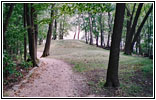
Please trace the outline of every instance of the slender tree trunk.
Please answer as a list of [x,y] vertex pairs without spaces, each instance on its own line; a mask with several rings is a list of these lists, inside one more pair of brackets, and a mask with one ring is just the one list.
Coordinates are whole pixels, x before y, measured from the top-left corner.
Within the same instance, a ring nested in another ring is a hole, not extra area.
[[[24,32],[24,59],[26,62],[27,49],[27,43],[26,34]],[[26,4],[24,4],[24,14],[23,12],[24,20],[24,27],[26,30]]]
[[[118,71],[119,60],[120,48],[120,44],[122,32],[124,17],[125,8],[125,4],[123,3],[117,3],[116,6],[116,12],[115,16],[114,25],[112,37],[111,47],[110,51],[109,62],[107,72],[107,76],[105,86],[108,87],[117,87],[119,86]],[[119,23],[121,24],[118,24]]]
[[[129,19],[127,19],[127,29],[126,38],[126,42],[125,43],[127,44],[129,36],[130,36],[130,32],[132,23],[133,16],[135,11],[136,2],[133,7],[133,10],[131,16],[130,13],[127,12],[127,16],[131,18]],[[126,48],[123,49],[126,51]]]
[[141,9],[143,5],[143,3],[140,3],[137,10],[136,15],[134,19],[133,24],[128,37],[125,45],[125,54],[127,55],[131,55],[131,51],[132,53],[131,48],[131,44],[133,36],[135,33],[136,27],[138,20],[139,17],[141,12]]
[[141,36],[139,36],[138,41],[139,53],[141,56],[142,54],[142,50],[140,40],[141,42]]
[[79,23],[78,28],[78,40],[79,40],[80,28],[80,15],[79,13],[78,18],[79,22],[77,23]]
[[5,38],[5,33],[7,29],[9,22],[9,20],[12,14],[14,7],[15,4],[11,3],[13,4],[10,4],[9,10],[5,19],[3,26],[3,41],[4,39],[3,46],[4,44],[4,49],[7,49],[7,42]]
[[87,33],[86,27],[85,29],[85,34],[86,44],[88,44]]
[[57,23],[56,18],[54,22],[55,24],[55,29],[53,35],[53,39],[56,40],[57,36],[56,32],[57,28]]
[[89,17],[90,29],[90,45],[93,45],[93,35],[92,31],[93,31],[92,19],[92,15],[93,14],[89,13]]
[[96,45],[98,48],[98,37],[100,36],[96,35]]
[[135,35],[131,45],[131,52],[133,49],[134,45],[138,38],[145,23],[149,15],[152,11],[153,7],[153,3],[150,8],[144,18],[142,22],[141,23],[141,24],[138,29]]
[[101,38],[101,46],[103,49],[104,46],[104,42],[103,44],[104,40],[103,30],[102,17],[102,13],[100,13],[100,26]]
[[107,46],[109,49],[110,45],[109,47],[111,34],[112,28],[111,24],[112,22],[111,15],[109,11],[108,14],[108,22],[109,30],[107,43]]
[[[53,20],[52,16],[53,18],[53,10],[51,10],[51,18],[52,20],[49,24],[48,34],[47,35],[45,47],[43,52],[42,57],[45,57],[49,55],[50,46],[51,40],[52,30]],[[55,5],[52,5],[52,9],[53,7]]]
[[[38,35],[38,24],[37,23],[32,24],[34,25],[34,29],[35,41],[35,56],[37,60],[37,49]],[[36,22],[37,21],[37,14],[34,8],[32,8],[33,12],[33,20]],[[36,21],[35,21],[35,20],[36,20]]]
[[76,31],[75,29],[74,40],[76,36]]

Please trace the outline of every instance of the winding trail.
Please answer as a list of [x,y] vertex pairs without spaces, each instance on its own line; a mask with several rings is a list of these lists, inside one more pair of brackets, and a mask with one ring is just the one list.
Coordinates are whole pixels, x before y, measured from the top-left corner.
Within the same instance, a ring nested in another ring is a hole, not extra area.
[[9,96],[22,97],[74,97],[85,96],[85,91],[87,87],[85,83],[85,78],[77,74],[72,71],[72,67],[68,64],[62,61],[54,59],[48,58],[40,58],[40,57],[42,53],[40,52],[38,52],[38,58],[40,59],[40,63],[41,63],[39,67],[35,69],[35,70],[29,78],[27,82],[23,84],[11,95]]

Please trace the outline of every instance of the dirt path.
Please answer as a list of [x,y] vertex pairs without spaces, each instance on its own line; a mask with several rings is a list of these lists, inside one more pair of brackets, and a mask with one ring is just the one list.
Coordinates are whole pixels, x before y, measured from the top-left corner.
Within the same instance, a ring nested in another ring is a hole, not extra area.
[[41,63],[40,67],[36,68],[35,70],[29,78],[27,83],[21,85],[18,90],[15,91],[12,95],[12,96],[21,97],[70,97],[81,96],[85,96],[85,91],[87,87],[86,86],[84,81],[85,79],[81,76],[77,74],[72,71],[72,67],[66,63],[62,61],[54,59],[46,58],[40,58],[41,54],[42,53],[38,52],[38,56],[39,60],[40,59]]

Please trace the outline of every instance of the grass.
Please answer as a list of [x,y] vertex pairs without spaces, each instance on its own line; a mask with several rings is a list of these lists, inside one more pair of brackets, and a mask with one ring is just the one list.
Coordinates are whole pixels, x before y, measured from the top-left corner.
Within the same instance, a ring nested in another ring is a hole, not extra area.
[[[73,71],[77,72],[87,77],[87,83],[90,87],[91,91],[91,93],[97,94],[99,97],[100,95],[111,96],[152,96],[153,91],[153,85],[146,84],[143,82],[147,81],[152,84],[153,82],[153,61],[147,58],[140,57],[134,56],[128,56],[123,54],[123,52],[120,53],[119,70],[119,75],[120,85],[121,85],[118,91],[111,89],[107,89],[103,88],[106,79],[106,75],[109,58],[109,50],[101,49],[103,48],[98,48],[95,46],[91,46],[81,41],[75,40],[52,40],[51,45],[49,58],[59,59],[65,61],[73,66]],[[41,45],[40,47],[39,45],[38,51],[39,51],[43,52],[44,47],[43,46],[45,45]]]

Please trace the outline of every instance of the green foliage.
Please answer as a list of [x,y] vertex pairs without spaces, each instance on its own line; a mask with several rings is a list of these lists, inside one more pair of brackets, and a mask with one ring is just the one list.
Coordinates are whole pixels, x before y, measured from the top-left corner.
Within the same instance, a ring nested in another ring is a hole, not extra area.
[[22,61],[21,64],[21,66],[25,68],[28,68],[34,65],[33,64],[31,61],[27,62],[28,61]]
[[16,65],[12,60],[8,53],[4,50],[3,55],[3,72],[4,76],[11,75],[15,73],[16,72],[15,67],[16,69]]

